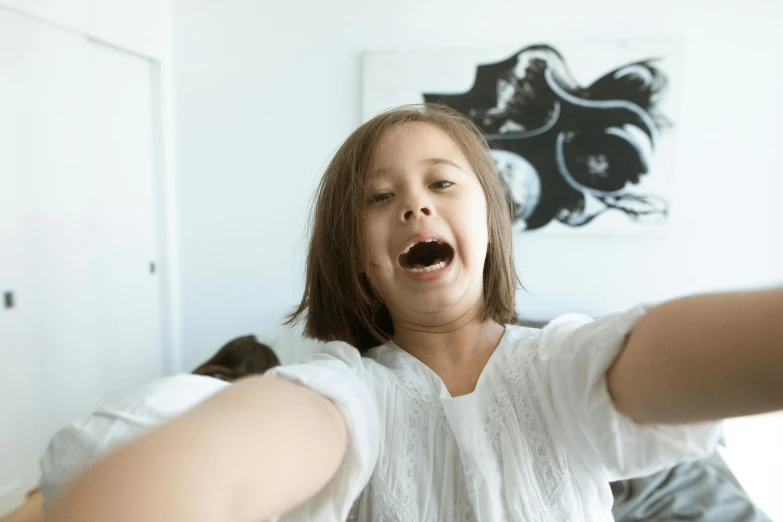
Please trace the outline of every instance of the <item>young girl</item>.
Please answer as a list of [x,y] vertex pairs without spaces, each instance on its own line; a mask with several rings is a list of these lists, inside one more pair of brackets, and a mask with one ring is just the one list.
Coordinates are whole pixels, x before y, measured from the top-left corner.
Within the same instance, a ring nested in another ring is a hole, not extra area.
[[575,314],[559,317],[542,330],[517,327],[514,300],[517,281],[512,257],[510,209],[480,132],[460,115],[436,106],[392,110],[360,126],[338,151],[321,182],[308,261],[305,294],[294,318],[306,318],[306,334],[332,343],[302,364],[280,368],[230,387],[185,415],[107,458],[81,477],[52,515],[54,521],[258,521],[280,516],[285,520],[440,521],[611,521],[609,480],[651,473],[676,462],[708,455],[721,433],[716,419],[783,409],[783,292],[779,290],[693,297],[650,308],[641,307],[595,321]]

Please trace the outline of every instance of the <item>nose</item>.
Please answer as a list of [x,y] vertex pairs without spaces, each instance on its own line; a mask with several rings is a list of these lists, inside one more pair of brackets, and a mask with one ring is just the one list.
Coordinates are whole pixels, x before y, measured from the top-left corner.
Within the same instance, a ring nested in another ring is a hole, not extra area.
[[416,211],[411,209],[405,211],[403,217],[404,221],[408,221],[412,219],[417,218],[424,216],[431,216],[433,211],[427,206],[423,206]]
[[420,187],[415,184],[413,184],[400,191],[401,199],[400,216],[404,222],[430,217],[435,215],[435,209],[431,195],[425,187]]

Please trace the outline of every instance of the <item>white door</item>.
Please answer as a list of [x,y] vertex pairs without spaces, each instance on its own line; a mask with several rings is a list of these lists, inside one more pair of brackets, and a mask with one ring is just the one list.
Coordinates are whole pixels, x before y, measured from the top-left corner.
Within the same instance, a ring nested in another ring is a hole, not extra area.
[[[12,503],[34,479],[36,457],[55,423],[62,420],[62,412],[52,405],[62,398],[71,408],[89,397],[89,382],[75,378],[83,372],[78,363],[92,357],[90,350],[96,346],[95,319],[89,312],[92,306],[72,301],[74,296],[93,294],[89,284],[90,271],[80,258],[86,244],[89,219],[86,188],[90,169],[85,138],[89,122],[80,116],[89,113],[89,101],[84,95],[87,47],[83,40],[0,11],[0,137],[0,211],[3,217],[0,232],[0,281],[4,291],[14,291],[16,306],[0,312],[0,365],[3,369],[0,420],[0,489]],[[62,346],[79,347],[79,353],[72,360],[64,359]],[[51,388],[59,388],[52,397]]]
[[165,361],[160,347],[159,308],[159,282],[156,251],[155,180],[156,164],[153,121],[152,66],[148,60],[96,44],[90,44],[90,58],[95,119],[93,149],[95,164],[93,203],[93,254],[96,259],[95,279],[98,284],[98,324],[104,363],[100,370],[109,378],[105,383],[107,393],[117,395],[161,373]]
[[[155,262],[154,157],[150,62],[95,44],[85,38],[0,10],[0,367],[4,370],[0,386],[0,514],[12,506],[37,479],[37,460],[49,438],[59,427],[161,373],[162,359],[159,330],[157,276],[150,273],[150,263]],[[13,291],[14,307],[4,308],[3,293]]]

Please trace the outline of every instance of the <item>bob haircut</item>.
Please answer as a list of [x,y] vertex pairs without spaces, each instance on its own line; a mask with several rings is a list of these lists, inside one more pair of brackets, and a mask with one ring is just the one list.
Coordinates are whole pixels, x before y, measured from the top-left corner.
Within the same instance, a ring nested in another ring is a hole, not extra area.
[[306,336],[322,341],[345,341],[363,352],[392,338],[394,333],[389,312],[367,278],[368,264],[363,229],[367,198],[366,179],[374,164],[374,157],[379,142],[390,130],[406,124],[416,122],[434,125],[444,131],[460,147],[481,184],[487,201],[489,246],[484,267],[484,318],[504,324],[517,322],[515,297],[518,281],[513,260],[511,216],[514,212],[489,152],[489,147],[481,131],[468,119],[459,113],[442,105],[426,104],[417,106],[405,106],[387,111],[366,122],[353,132],[338,150],[327,168],[318,188],[307,260],[305,288],[301,302],[288,319],[289,323],[305,319],[304,332]]

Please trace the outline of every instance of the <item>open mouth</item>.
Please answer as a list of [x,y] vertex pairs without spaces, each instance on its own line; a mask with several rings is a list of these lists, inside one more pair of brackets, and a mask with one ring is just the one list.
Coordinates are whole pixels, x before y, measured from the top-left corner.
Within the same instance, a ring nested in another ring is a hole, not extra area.
[[435,239],[427,239],[427,240],[415,243],[401,253],[398,260],[399,264],[404,270],[412,272],[427,272],[442,269],[449,265],[454,256],[454,249],[448,244]]

